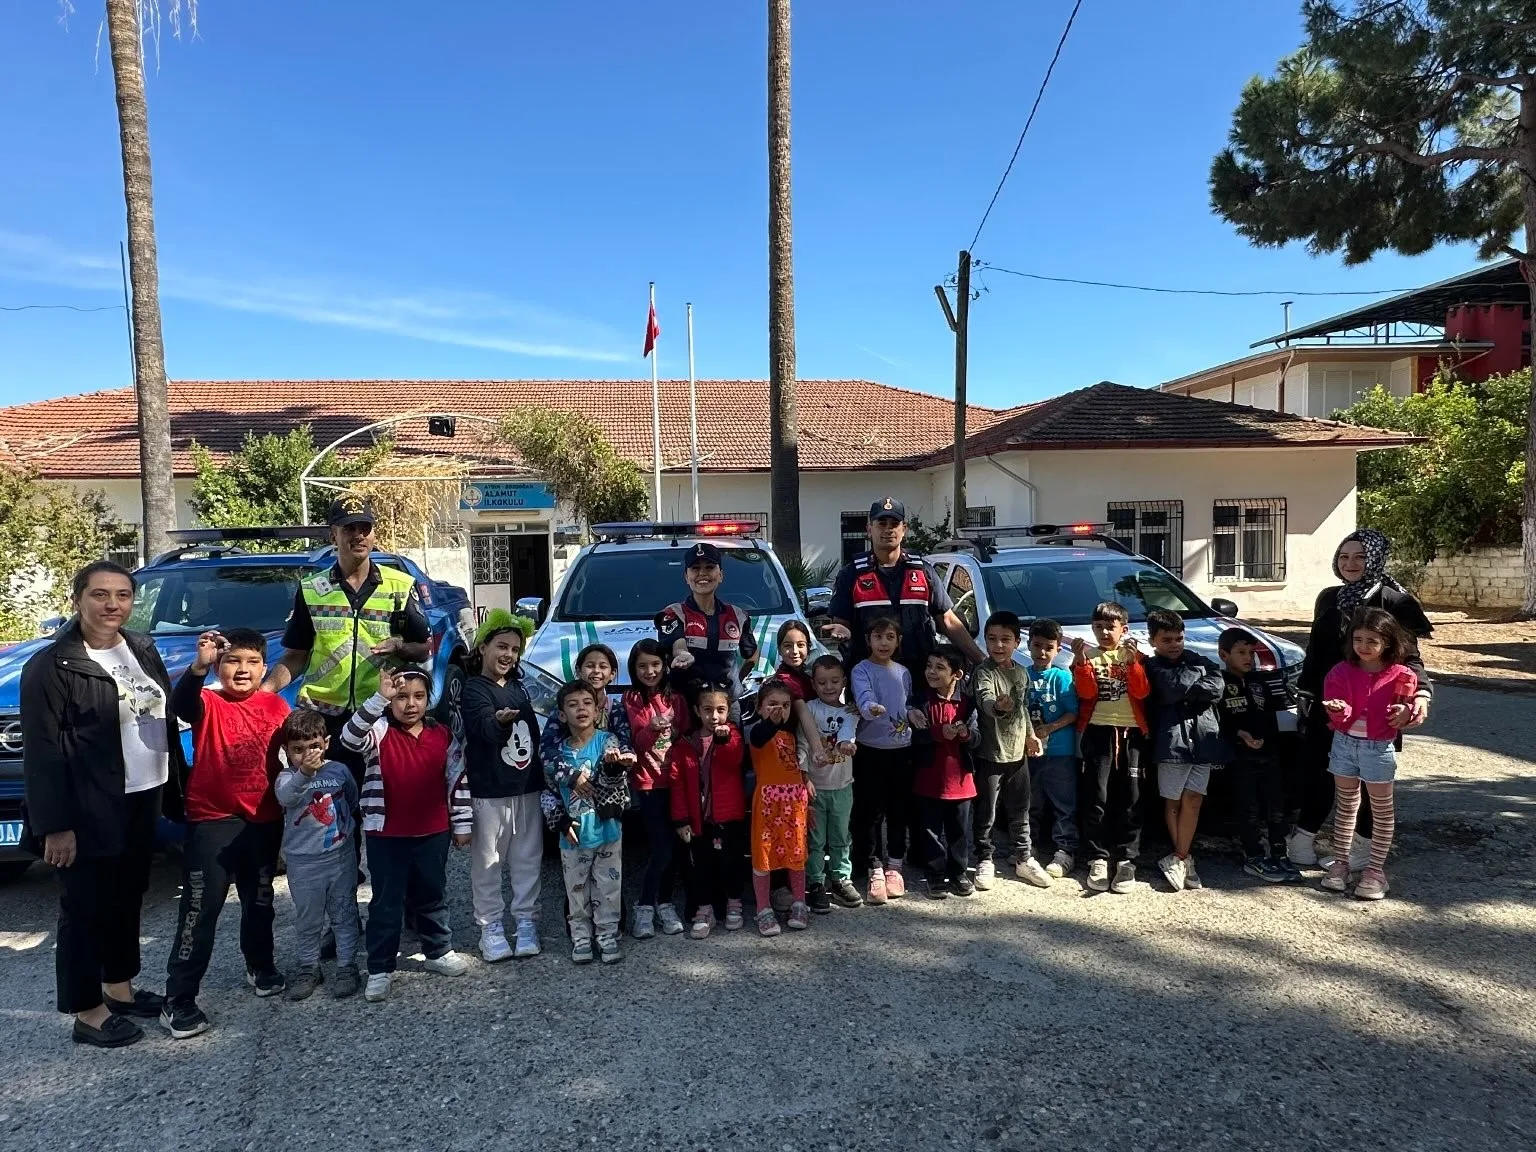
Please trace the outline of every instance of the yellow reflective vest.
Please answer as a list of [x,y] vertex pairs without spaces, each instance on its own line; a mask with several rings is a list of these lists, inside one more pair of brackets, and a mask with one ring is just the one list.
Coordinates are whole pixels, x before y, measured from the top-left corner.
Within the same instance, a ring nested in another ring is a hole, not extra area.
[[343,588],[332,582],[330,568],[301,581],[301,593],[316,632],[308,669],[298,694],[301,704],[332,715],[351,711],[377,691],[381,664],[387,658],[373,656],[372,649],[389,637],[390,615],[398,608],[404,608],[415,587],[411,576],[383,565],[375,565],[381,580],[356,611]]

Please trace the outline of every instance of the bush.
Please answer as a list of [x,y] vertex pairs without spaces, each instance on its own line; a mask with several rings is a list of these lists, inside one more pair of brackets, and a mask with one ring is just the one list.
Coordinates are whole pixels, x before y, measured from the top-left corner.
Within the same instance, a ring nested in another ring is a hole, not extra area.
[[0,639],[21,640],[36,636],[41,619],[68,611],[70,583],[76,570],[102,558],[122,534],[125,527],[113,516],[102,492],[81,493],[69,487],[45,482],[32,472],[0,465]]

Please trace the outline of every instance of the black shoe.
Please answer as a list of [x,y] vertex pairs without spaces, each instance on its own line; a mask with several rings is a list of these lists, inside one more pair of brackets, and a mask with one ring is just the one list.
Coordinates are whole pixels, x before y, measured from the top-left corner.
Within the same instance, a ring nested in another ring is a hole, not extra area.
[[850,878],[832,880],[828,888],[828,895],[831,901],[845,908],[857,908],[862,906],[864,902],[859,891]]
[[168,1030],[172,1038],[177,1040],[191,1038],[208,1030],[211,1025],[207,1017],[194,1001],[187,1000],[167,1003],[159,1018],[161,1025]]
[[288,987],[286,998],[291,1001],[301,1001],[309,998],[324,981],[322,970],[317,966],[311,968],[301,968],[292,982]]
[[101,1027],[96,1028],[76,1018],[72,1031],[72,1041],[77,1044],[83,1044],[103,1048],[116,1048],[133,1044],[144,1038],[144,1033],[141,1027],[125,1016],[111,1013]]
[[256,995],[260,998],[270,997],[283,992],[286,986],[285,976],[271,966],[261,970],[247,969],[246,979],[248,984],[255,989]]
[[824,885],[817,884],[809,887],[807,893],[807,903],[812,913],[827,914],[831,912],[831,900]]
[[976,890],[975,884],[968,875],[963,875],[950,881],[950,890],[955,896],[964,898],[973,896]]
[[164,997],[149,990],[134,988],[132,1001],[123,1001],[104,996],[104,1004],[114,1015],[147,1019],[155,1019],[164,1007]]
[[927,896],[932,899],[939,900],[946,899],[950,894],[947,882],[941,879],[925,878],[925,888]]

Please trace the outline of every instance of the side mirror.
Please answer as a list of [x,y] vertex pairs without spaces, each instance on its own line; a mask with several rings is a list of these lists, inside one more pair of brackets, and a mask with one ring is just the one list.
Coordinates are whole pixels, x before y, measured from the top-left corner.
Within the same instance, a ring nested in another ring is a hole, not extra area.
[[520,597],[516,602],[514,610],[516,614],[530,618],[537,624],[542,624],[547,610],[547,603],[542,597]]
[[46,637],[54,634],[67,623],[67,617],[61,616],[52,616],[39,622],[38,631],[39,637]]
[[1222,598],[1216,598],[1210,601],[1210,606],[1218,615],[1230,618],[1236,618],[1239,614],[1238,604],[1228,599]]
[[825,615],[829,614],[832,595],[832,589],[824,587],[811,587],[801,591],[800,596],[801,606],[807,616]]

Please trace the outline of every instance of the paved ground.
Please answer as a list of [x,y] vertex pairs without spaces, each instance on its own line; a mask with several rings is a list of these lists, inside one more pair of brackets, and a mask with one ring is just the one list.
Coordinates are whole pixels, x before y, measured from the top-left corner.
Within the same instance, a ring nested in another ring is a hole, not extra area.
[[[53,886],[42,869],[0,893],[0,1013],[6,1021],[0,1060],[0,1147],[21,1150],[63,1148],[248,1149],[280,1147],[727,1149],[1505,1149],[1536,1144],[1536,878],[1536,779],[1528,753],[1529,699],[1445,688],[1430,728],[1408,744],[1393,898],[1377,907],[1307,889],[1270,889],[1208,856],[1206,892],[1086,896],[1075,882],[1041,892],[1013,882],[968,902],[910,897],[895,905],[818,918],[809,932],[765,942],[748,933],[633,943],[622,966],[574,969],[558,947],[533,961],[475,968],[458,982],[409,970],[387,1004],[257,1001],[242,988],[232,912],[203,997],[217,1030],[177,1044],[160,1033],[117,1053],[76,1050],[51,1006]],[[175,873],[159,869],[145,918],[149,981],[158,987],[174,913]],[[458,943],[473,949],[462,855],[454,863]],[[546,902],[545,943],[559,945],[558,902]],[[292,906],[280,895],[280,951],[288,950]]]

